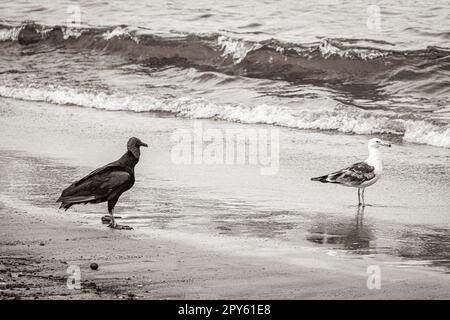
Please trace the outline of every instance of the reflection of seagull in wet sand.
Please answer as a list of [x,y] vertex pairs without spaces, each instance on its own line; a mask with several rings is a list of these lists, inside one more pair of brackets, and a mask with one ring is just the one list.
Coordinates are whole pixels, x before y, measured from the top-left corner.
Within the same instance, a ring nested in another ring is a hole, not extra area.
[[365,188],[373,184],[381,177],[382,171],[382,163],[379,148],[383,146],[391,147],[391,145],[377,138],[373,138],[368,142],[369,157],[363,162],[356,163],[349,167],[333,173],[319,177],[311,178],[312,181],[319,181],[323,183],[335,183],[350,187],[358,188],[358,205],[365,206],[364,193]]

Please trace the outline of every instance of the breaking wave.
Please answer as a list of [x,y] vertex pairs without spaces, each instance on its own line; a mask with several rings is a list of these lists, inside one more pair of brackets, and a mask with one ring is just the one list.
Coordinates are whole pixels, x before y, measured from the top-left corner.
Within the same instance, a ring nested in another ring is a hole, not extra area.
[[450,71],[450,50],[445,48],[429,47],[421,50],[403,51],[387,50],[386,44],[368,40],[328,39],[313,43],[286,43],[274,39],[258,42],[247,41],[218,34],[174,34],[163,36],[149,34],[147,30],[126,26],[95,28],[71,28],[63,26],[45,26],[31,23],[17,26],[0,25],[0,42],[11,42],[26,45],[41,43],[52,46],[76,49],[100,50],[104,53],[116,54],[138,63],[156,67],[168,65],[182,67],[193,67],[199,69],[219,72],[230,75],[276,80],[283,80],[298,84],[309,84],[325,86],[352,93],[365,92],[372,95],[379,86],[389,86],[393,92],[410,93],[446,97],[450,94],[449,79],[442,74]]
[[220,104],[215,104],[201,98],[189,98],[159,99],[137,94],[132,95],[123,93],[107,93],[76,89],[65,87],[14,87],[0,86],[0,96],[32,101],[42,101],[64,105],[73,105],[114,111],[151,112],[167,112],[181,117],[214,119],[251,124],[266,124],[300,129],[323,130],[334,130],[345,133],[360,134],[387,134],[401,136],[404,141],[441,147],[450,148],[450,126],[446,124],[433,123],[424,119],[419,119],[413,115],[389,113],[377,113],[337,103],[331,100],[325,99],[314,103],[319,104],[307,109],[293,110],[282,106],[270,105],[265,104],[252,107],[244,105]]

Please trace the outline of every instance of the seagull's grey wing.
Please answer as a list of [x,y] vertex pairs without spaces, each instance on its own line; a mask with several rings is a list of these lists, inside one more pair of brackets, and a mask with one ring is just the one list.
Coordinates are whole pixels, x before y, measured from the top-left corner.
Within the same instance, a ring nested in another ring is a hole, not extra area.
[[371,180],[375,177],[374,167],[369,165],[365,162],[360,162],[346,168],[330,174],[312,179],[314,181],[343,184],[343,185],[356,187],[364,182]]
[[341,170],[335,173],[329,175],[330,182],[334,182],[344,184],[344,185],[355,186],[359,185],[374,178],[375,178],[374,167],[369,165],[365,162],[356,163],[349,167]]

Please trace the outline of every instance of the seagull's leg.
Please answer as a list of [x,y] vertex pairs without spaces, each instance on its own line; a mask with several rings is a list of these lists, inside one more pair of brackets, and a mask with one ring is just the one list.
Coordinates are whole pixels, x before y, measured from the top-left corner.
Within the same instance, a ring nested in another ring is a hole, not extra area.
[[364,196],[365,188],[362,188],[362,206],[365,207],[365,201]]
[[359,226],[360,209],[360,207],[359,205],[357,210],[356,217],[356,225]]
[[363,225],[364,213],[365,207],[363,207],[361,208],[360,217],[360,223],[361,227]]
[[360,194],[361,190],[362,189],[358,188],[358,206],[361,206],[361,198]]
[[364,213],[365,207],[361,206],[358,206],[357,213],[357,217],[356,221],[357,227],[359,227],[363,225]]

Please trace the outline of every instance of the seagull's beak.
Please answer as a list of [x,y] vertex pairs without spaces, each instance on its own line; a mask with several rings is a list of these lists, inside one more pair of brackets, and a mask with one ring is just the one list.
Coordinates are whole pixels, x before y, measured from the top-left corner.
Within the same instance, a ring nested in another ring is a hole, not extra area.
[[145,143],[141,142],[140,146],[147,147],[149,146]]
[[387,147],[391,147],[391,144],[383,141],[382,144],[383,146]]

